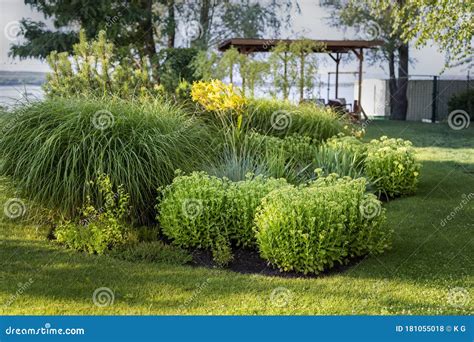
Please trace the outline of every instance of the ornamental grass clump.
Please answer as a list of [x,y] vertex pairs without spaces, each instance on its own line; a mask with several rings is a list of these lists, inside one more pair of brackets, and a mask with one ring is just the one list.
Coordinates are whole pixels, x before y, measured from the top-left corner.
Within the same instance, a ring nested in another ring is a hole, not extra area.
[[368,143],[365,161],[365,172],[368,178],[374,182],[374,185],[379,193],[391,197],[411,194],[415,192],[419,179],[421,164],[415,160],[415,155],[411,142],[401,139],[390,139],[384,136],[379,139],[375,139]]
[[251,99],[246,106],[245,110],[248,121],[248,127],[264,134],[280,137],[296,134],[309,137],[315,141],[324,141],[342,132],[350,133],[350,129],[348,121],[330,109],[310,103],[304,103],[299,105],[295,105],[285,101],[277,100]]
[[147,222],[153,218],[153,206],[156,196],[156,188],[171,183],[175,169],[192,170],[205,162],[209,145],[207,128],[198,120],[191,118],[178,107],[167,102],[157,101],[146,103],[105,97],[101,98],[54,98],[22,107],[6,116],[0,138],[0,157],[3,161],[0,174],[12,176],[26,196],[44,205],[59,209],[67,216],[76,215],[88,195],[88,181],[93,180],[97,174],[104,173],[108,175],[112,183],[123,185],[125,192],[129,194],[132,218],[142,223]]
[[285,187],[272,192],[262,200],[255,219],[257,243],[262,257],[282,270],[309,273],[319,273],[336,265],[345,263],[350,257],[371,253],[379,253],[389,246],[391,232],[384,228],[383,223],[385,217],[384,212],[374,195],[365,195],[366,179],[338,178],[335,174],[328,177],[321,177],[309,186],[301,187]]

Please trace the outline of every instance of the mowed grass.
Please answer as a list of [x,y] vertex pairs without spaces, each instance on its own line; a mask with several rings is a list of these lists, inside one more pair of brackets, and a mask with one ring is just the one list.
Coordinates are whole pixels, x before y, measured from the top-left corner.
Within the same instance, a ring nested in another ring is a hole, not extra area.
[[[104,256],[92,256],[65,249],[46,239],[47,230],[28,222],[12,220],[4,216],[0,219],[0,314],[91,314],[95,315],[126,314],[282,314],[286,315],[309,314],[472,314],[474,310],[474,253],[474,198],[466,204],[462,204],[463,196],[474,192],[474,128],[454,132],[446,125],[432,125],[417,123],[374,121],[368,125],[367,140],[384,135],[412,140],[423,165],[421,182],[416,196],[393,200],[386,204],[389,225],[395,229],[393,249],[380,256],[369,256],[344,272],[328,274],[317,278],[282,278],[259,275],[244,275],[224,270],[162,264],[124,262]],[[101,287],[111,288],[115,296],[113,304],[102,307],[94,305],[92,298],[95,290]],[[13,189],[5,178],[0,180],[0,204],[15,196]],[[455,213],[453,219],[443,226],[441,221],[451,213]]]

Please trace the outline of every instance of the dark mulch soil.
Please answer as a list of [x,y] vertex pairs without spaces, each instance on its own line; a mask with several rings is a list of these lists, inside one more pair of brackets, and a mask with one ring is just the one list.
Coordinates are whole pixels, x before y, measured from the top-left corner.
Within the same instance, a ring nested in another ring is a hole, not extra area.
[[[226,268],[235,272],[245,274],[255,274],[288,278],[313,278],[326,276],[343,272],[353,267],[366,257],[355,258],[345,265],[337,265],[332,268],[317,275],[306,275],[302,273],[294,272],[284,272],[268,264],[268,262],[261,258],[257,251],[246,249],[237,249],[233,251],[234,257],[232,261]],[[197,266],[201,266],[213,268],[217,267],[213,261],[211,251],[195,250],[191,252],[193,259],[192,265]]]

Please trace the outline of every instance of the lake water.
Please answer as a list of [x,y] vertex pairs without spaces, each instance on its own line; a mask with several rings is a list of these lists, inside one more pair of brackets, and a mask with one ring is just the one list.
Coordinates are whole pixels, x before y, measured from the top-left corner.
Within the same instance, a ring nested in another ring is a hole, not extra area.
[[26,85],[4,86],[0,86],[0,106],[10,108],[13,106],[30,101],[35,101],[40,100],[44,98],[44,93],[40,85]]

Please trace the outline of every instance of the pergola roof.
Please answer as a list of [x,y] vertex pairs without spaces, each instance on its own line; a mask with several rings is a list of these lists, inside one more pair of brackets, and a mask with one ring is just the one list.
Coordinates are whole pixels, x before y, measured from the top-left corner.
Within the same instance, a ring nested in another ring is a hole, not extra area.
[[[289,44],[299,40],[297,39],[260,39],[238,38],[231,38],[219,44],[218,49],[223,52],[231,47],[237,48],[241,53],[262,52],[268,52],[279,43],[282,42]],[[315,42],[325,44],[326,48],[324,52],[345,53],[356,50],[370,48],[374,48],[383,44],[383,41],[379,40],[312,40]],[[323,52],[317,50],[314,52]]]

